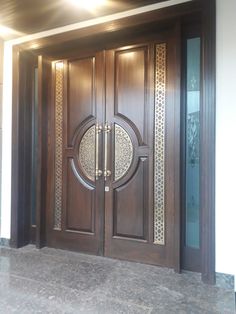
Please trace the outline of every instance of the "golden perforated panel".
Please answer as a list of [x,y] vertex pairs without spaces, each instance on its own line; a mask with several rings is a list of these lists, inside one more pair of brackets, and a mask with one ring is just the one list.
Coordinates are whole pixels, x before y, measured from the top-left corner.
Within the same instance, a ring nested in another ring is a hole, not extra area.
[[126,174],[130,167],[133,159],[133,147],[132,142],[129,135],[128,134],[120,125],[116,124],[115,125],[115,181],[116,181],[120,179]]
[[156,45],[156,58],[155,81],[155,125],[154,158],[154,244],[165,245],[165,113],[166,91],[166,43]]
[[95,129],[95,125],[94,125],[88,129],[83,136],[83,137],[80,143],[79,150],[79,159],[82,170],[84,173],[90,180],[95,181],[95,134],[96,130]]
[[55,197],[54,220],[54,229],[61,229],[62,202],[62,173],[63,151],[63,62],[57,62],[55,66]]

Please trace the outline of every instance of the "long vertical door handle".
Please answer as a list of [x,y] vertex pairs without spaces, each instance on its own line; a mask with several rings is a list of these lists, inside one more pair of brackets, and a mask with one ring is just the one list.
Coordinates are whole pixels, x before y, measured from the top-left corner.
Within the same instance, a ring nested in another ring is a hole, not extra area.
[[108,136],[111,131],[111,126],[107,123],[106,123],[104,128],[105,136],[105,148],[104,165],[104,175],[106,181],[107,177],[110,177],[111,176],[111,172],[108,168],[108,159],[109,145]]
[[102,125],[101,125],[97,123],[96,126],[96,141],[95,146],[96,154],[95,159],[96,157],[96,165],[95,176],[97,181],[101,175],[102,176],[103,173],[102,170],[99,169],[99,143],[100,145],[99,140],[99,136],[101,133],[103,129]]

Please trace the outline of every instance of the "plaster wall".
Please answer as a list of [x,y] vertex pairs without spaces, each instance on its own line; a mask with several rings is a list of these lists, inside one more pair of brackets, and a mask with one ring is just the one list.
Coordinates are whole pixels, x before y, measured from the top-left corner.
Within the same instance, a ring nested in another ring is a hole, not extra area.
[[[0,37],[0,203],[1,201],[1,186],[2,170],[1,166],[2,162],[2,102],[3,84],[3,69],[4,45],[3,41]],[[0,208],[0,233],[1,231],[1,206]]]
[[236,134],[236,39],[236,0],[217,0],[217,44],[216,51],[217,55],[216,100],[216,271],[236,275],[236,203],[235,199],[236,191],[236,142],[235,138]]

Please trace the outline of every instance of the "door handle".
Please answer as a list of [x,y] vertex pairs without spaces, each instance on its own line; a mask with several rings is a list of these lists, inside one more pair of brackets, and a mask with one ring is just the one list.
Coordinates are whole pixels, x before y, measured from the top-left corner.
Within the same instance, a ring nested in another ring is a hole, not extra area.
[[96,149],[95,147],[96,153],[96,157],[95,155],[96,162],[96,166],[95,175],[97,181],[101,175],[102,176],[103,173],[102,170],[99,169],[99,136],[102,132],[103,128],[102,125],[101,125],[97,123],[96,126],[96,144],[95,142]]
[[111,131],[111,125],[110,125],[106,122],[104,127],[105,137],[105,148],[104,165],[104,172],[103,174],[106,181],[107,177],[110,177],[111,176],[111,172],[108,168],[108,157],[109,145],[108,136]]

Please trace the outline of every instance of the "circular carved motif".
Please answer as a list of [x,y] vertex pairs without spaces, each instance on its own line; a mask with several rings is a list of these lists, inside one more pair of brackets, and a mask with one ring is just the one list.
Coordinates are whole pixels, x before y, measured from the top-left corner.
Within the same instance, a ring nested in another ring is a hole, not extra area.
[[95,181],[95,131],[96,133],[95,125],[94,125],[88,129],[83,136],[80,143],[79,148],[79,160],[82,170],[87,177],[92,181]]
[[131,139],[127,132],[119,125],[115,123],[115,181],[119,180],[120,179],[126,174],[130,167],[133,159],[133,147]]

